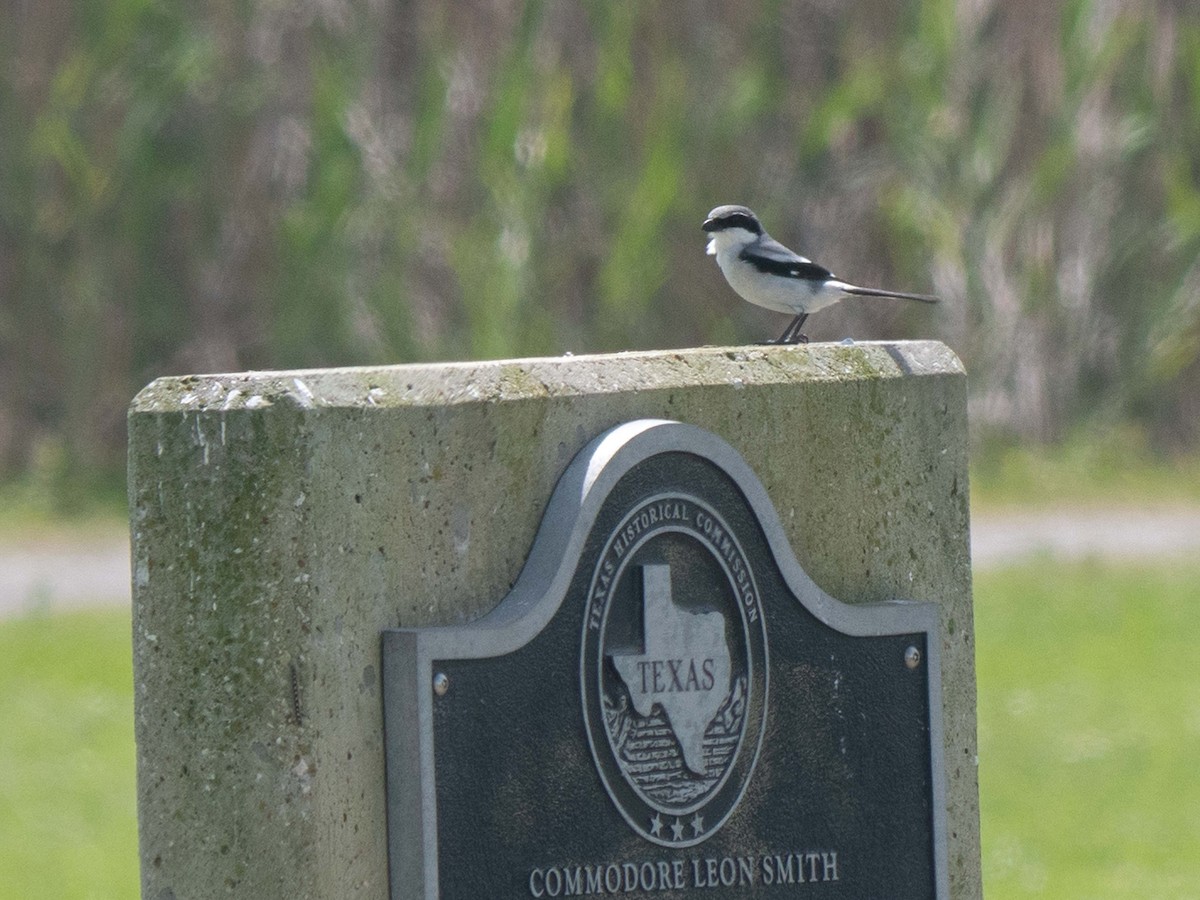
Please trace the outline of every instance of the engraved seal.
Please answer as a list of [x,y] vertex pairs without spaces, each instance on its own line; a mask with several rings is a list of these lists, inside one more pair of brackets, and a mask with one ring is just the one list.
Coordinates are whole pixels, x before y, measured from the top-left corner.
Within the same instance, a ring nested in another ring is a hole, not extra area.
[[689,847],[704,841],[719,829],[737,807],[754,769],[764,729],[767,692],[767,647],[765,619],[754,573],[735,533],[716,510],[697,497],[681,493],[666,493],[639,500],[606,538],[591,581],[584,618],[580,669],[584,719],[592,754],[605,789],[626,821],[647,840],[664,846]]

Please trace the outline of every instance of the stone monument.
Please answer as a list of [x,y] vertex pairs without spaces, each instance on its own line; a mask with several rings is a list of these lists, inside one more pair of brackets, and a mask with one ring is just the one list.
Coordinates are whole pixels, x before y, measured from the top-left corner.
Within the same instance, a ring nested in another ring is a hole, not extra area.
[[[143,898],[465,896],[427,854],[428,844],[495,896],[686,895],[783,897],[800,887],[846,897],[892,840],[871,823],[929,822],[928,896],[980,897],[974,684],[967,496],[965,374],[951,351],[935,342],[694,350],[496,362],[163,378],[143,389],[130,407],[130,488],[133,543],[135,689]],[[600,485],[610,464],[646,467],[649,494],[620,495],[618,479],[579,505],[584,518],[557,519],[572,483]],[[539,838],[521,861],[487,847],[501,810],[512,833],[575,833],[558,851]],[[843,830],[771,842],[801,819],[803,808],[825,810],[819,821],[845,820]],[[787,778],[772,754],[794,733],[842,736],[793,746],[800,762]],[[662,454],[699,462],[660,490],[652,470]],[[887,754],[913,751],[922,778],[892,777]],[[503,629],[534,642],[506,657],[492,652]],[[547,670],[540,685],[527,669],[563,657],[571,671]],[[829,726],[822,730],[787,724],[788,708]],[[535,814],[518,795],[565,799]],[[499,734],[524,709],[547,715],[513,723],[524,735]],[[517,713],[488,720],[486,709],[508,702]],[[878,665],[850,661],[869,643]],[[598,589],[608,564],[614,588]]]

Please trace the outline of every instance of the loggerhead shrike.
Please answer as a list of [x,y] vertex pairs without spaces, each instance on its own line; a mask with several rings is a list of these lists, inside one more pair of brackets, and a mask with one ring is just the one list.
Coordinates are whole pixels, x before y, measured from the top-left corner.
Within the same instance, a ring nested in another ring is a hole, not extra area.
[[808,315],[850,296],[863,296],[914,300],[929,303],[939,302],[933,296],[860,287],[839,280],[827,269],[792,251],[769,236],[754,213],[747,206],[725,205],[714,208],[703,223],[703,230],[711,234],[706,253],[714,256],[727,281],[737,294],[749,302],[775,311],[793,314],[794,318],[777,341],[771,342],[781,344],[807,343],[808,338],[800,331]]

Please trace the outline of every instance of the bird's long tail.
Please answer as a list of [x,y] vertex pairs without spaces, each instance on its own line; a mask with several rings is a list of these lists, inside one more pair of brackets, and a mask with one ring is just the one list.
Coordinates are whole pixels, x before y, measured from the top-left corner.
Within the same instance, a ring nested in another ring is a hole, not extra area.
[[847,294],[858,296],[871,296],[883,298],[912,300],[927,303],[937,303],[941,301],[938,297],[931,295],[901,292],[862,287],[846,284],[841,289]]

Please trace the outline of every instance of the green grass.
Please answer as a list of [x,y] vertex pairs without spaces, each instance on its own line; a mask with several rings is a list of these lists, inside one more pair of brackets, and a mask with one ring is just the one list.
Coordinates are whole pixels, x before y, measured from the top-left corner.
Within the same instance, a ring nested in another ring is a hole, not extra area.
[[129,524],[127,507],[105,498],[81,499],[77,507],[69,510],[35,502],[10,486],[0,486],[0,541],[24,543],[41,540],[51,541],[84,540],[95,538],[108,538],[116,534],[127,533]]
[[0,900],[69,900],[73,898],[137,898],[138,890],[133,702],[129,612],[105,611],[46,616],[32,616],[0,623]]
[[988,900],[1030,897],[1079,898],[1195,898],[1200,890],[1200,609],[1200,563],[1120,568],[1097,563],[1062,566],[1043,562],[977,574],[975,600],[979,705],[980,768],[985,889]]
[[[1136,567],[1088,563],[1066,566],[1041,561],[979,574],[976,581],[983,864],[987,898],[1194,898],[1200,876],[1200,666],[1200,562]],[[129,626],[127,612],[106,611],[0,621],[0,898],[133,898],[138,896]]]
[[124,472],[76,472],[67,467],[61,453],[46,449],[24,474],[0,482],[0,540],[76,537],[105,536],[128,528],[128,512]]
[[1134,428],[1125,427],[1102,432],[1094,428],[1052,447],[983,442],[971,455],[971,495],[973,512],[984,512],[997,508],[1045,509],[1066,506],[1155,506],[1200,505],[1200,454],[1171,456],[1152,450],[1146,437]]

